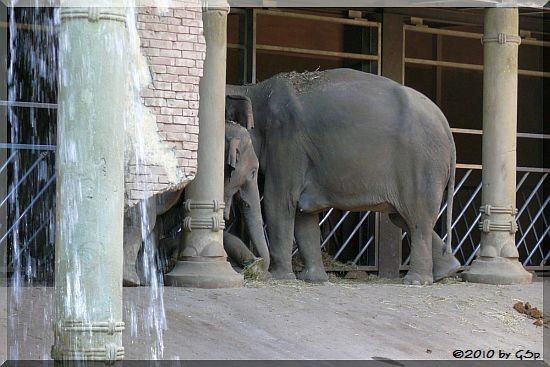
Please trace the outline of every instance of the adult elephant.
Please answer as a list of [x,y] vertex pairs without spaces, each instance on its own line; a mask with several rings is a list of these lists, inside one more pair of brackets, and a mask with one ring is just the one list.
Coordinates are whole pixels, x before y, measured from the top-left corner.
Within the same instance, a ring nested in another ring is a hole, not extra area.
[[[175,192],[168,192],[156,195],[130,208],[125,212],[124,239],[124,285],[133,285],[146,284],[150,283],[151,270],[142,265],[147,261],[138,261],[140,256],[144,254],[144,250],[150,250],[146,254],[150,259],[158,255],[159,242],[163,247],[160,252],[165,257],[170,257],[173,252],[176,257],[182,238],[174,236],[173,240],[160,241],[159,234],[167,230],[158,227],[163,225],[173,227],[176,220],[181,224],[183,217],[183,209],[180,204],[183,190]],[[268,271],[270,263],[269,251],[263,230],[263,224],[257,180],[259,163],[254,151],[249,133],[244,127],[234,123],[225,123],[225,154],[226,162],[224,176],[224,199],[226,206],[224,213],[224,218],[229,219],[231,204],[234,196],[238,194],[240,209],[244,219],[249,236],[263,262],[262,265],[265,278],[270,278]],[[228,255],[238,264],[242,266],[250,265],[257,259],[241,240],[229,233],[224,232],[224,247]],[[149,246],[142,246],[147,240]],[[162,217],[166,219],[163,223]]]
[[[389,218],[411,235],[411,267],[404,279],[405,284],[428,284],[454,273],[460,265],[450,250],[452,198],[455,172],[455,148],[448,122],[438,107],[422,94],[383,77],[348,69],[336,69],[321,72],[283,73],[255,85],[226,87],[226,118],[255,128],[249,129],[264,177],[264,205],[272,263],[271,276],[280,279],[293,279],[291,260],[293,235],[306,265],[298,277],[307,281],[327,281],[321,255],[318,213],[330,207],[353,211],[371,210],[391,213]],[[433,230],[444,192],[448,184],[447,246]]]

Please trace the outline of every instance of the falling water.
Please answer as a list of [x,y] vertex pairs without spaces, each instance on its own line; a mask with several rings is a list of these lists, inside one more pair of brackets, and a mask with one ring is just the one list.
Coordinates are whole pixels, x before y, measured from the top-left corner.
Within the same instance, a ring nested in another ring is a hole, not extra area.
[[[8,302],[8,359],[40,358],[45,359],[50,357],[52,326],[54,319],[54,293],[52,288],[54,271],[55,193],[54,149],[56,134],[57,79],[59,47],[71,47],[66,40],[58,40],[59,9],[40,9],[38,3],[35,8],[17,8],[17,3],[12,3],[9,9],[8,80],[8,120],[10,124],[10,143],[33,144],[43,147],[27,150],[11,147],[7,156],[15,156],[9,167],[11,185],[8,189],[9,223],[13,228],[9,234],[0,233],[0,249],[8,243],[12,271]],[[126,290],[124,302],[125,344],[131,344],[133,340],[147,340],[151,348],[139,358],[159,359],[163,357],[163,332],[167,328],[163,299],[163,284],[155,259],[155,242],[148,232],[156,218],[147,218],[146,201],[141,201],[141,229],[143,244],[142,266],[147,287]],[[134,131],[134,147],[131,151],[138,170],[145,159],[145,137],[139,124],[144,114],[151,113],[141,104],[140,89],[149,82],[143,76],[143,63],[138,62],[139,55],[132,55],[128,75],[132,99],[128,111],[129,120],[125,122],[125,129]],[[70,261],[73,266],[71,274],[67,279],[67,295],[64,300],[66,309],[77,310],[73,318],[90,321],[80,277],[81,268],[93,254],[72,250]],[[139,39],[136,26],[136,9],[129,6],[127,21],[130,48],[139,53]],[[16,102],[43,102],[47,108],[29,107],[17,107]],[[76,159],[78,147],[67,141],[65,154]],[[82,195],[82,183],[74,182],[75,191]],[[119,39],[109,39],[108,43],[118,48]],[[77,220],[78,211],[74,208],[72,220]],[[21,27],[22,20],[30,26]],[[73,109],[73,104],[69,103],[68,108]],[[134,297],[127,297],[131,292]]]
[[[154,227],[156,218],[150,218],[146,199],[136,205],[140,205],[141,221],[141,236],[143,244],[143,256],[137,260],[142,262],[141,266],[147,287],[136,291],[140,294],[146,292],[145,297],[140,297],[145,303],[140,316],[134,302],[129,305],[129,317],[126,309],[126,317],[129,322],[132,337],[144,337],[155,342],[150,344],[148,357],[152,359],[162,359],[164,346],[163,339],[163,331],[167,327],[163,299],[163,283],[158,271],[155,259],[156,245],[154,238],[148,231]],[[139,48],[140,40],[137,30],[136,17],[137,7],[128,7],[128,19],[130,63],[131,111],[134,133],[134,161],[136,165],[136,171],[140,172],[146,160],[145,148],[146,144],[144,132],[146,128],[139,125],[145,121],[143,117],[148,112],[141,101],[140,92],[150,82],[148,69]],[[152,192],[148,192],[145,196],[151,196]],[[146,335],[140,335],[139,330]]]
[[[16,8],[17,3],[12,3],[8,11],[8,28],[1,28],[4,37],[8,37],[8,50],[7,89],[9,133],[8,159],[6,168],[10,184],[7,189],[7,196],[0,199],[0,205],[8,207],[9,217],[8,226],[0,231],[0,250],[8,249],[8,268],[11,272],[10,285],[7,292],[8,328],[8,358],[15,359],[22,357],[21,350],[25,345],[27,349],[34,348],[35,356],[48,356],[44,351],[40,351],[28,341],[28,329],[45,330],[50,329],[52,294],[45,293],[44,303],[29,304],[27,296],[31,288],[48,279],[48,274],[53,274],[53,262],[54,204],[53,151],[51,145],[55,140],[55,110],[50,108],[26,107],[20,102],[30,102],[48,104],[55,100],[56,71],[55,32],[56,17],[52,17],[50,9]],[[40,324],[25,322],[23,315],[43,314]],[[31,149],[31,144],[42,148]],[[3,167],[5,162],[0,162]]]

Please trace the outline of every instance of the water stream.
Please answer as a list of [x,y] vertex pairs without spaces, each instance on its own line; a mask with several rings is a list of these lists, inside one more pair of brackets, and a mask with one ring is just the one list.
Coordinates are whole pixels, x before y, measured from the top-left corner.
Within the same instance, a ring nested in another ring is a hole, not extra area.
[[[49,359],[53,336],[54,310],[55,198],[55,175],[56,111],[58,74],[65,71],[57,69],[63,64],[58,59],[61,47],[70,47],[69,43],[59,39],[60,9],[39,7],[27,8],[18,7],[14,1],[8,9],[8,27],[0,29],[8,38],[8,113],[9,143],[7,155],[10,159],[6,166],[8,185],[7,198],[0,198],[0,202],[9,208],[8,230],[0,230],[0,250],[7,247],[10,272],[7,303],[8,323],[8,345],[7,358],[13,360],[29,358]],[[123,344],[130,344],[133,340],[144,339],[148,341],[147,359],[161,359],[163,355],[163,333],[167,326],[163,300],[163,284],[156,267],[154,242],[147,232],[155,218],[144,216],[141,220],[143,247],[142,266],[148,286],[133,291],[139,293],[140,305],[124,297],[123,316],[126,327]],[[131,100],[124,128],[133,131],[134,149],[129,149],[138,167],[146,158],[144,129],[139,126],[143,114],[148,113],[141,102],[140,91],[144,84],[142,65],[132,57],[128,71]],[[84,321],[101,321],[89,319],[80,274],[91,254],[71,251],[72,271],[67,281],[66,307],[77,311],[73,316]],[[136,25],[136,9],[130,5],[127,9],[127,24],[130,47],[140,47]],[[78,192],[82,195],[81,182],[74,182]],[[77,155],[78,145],[66,153]],[[118,45],[120,40],[110,39],[109,44]],[[141,213],[148,213],[143,200]],[[19,102],[33,102],[30,106]],[[108,32],[103,37],[113,37]],[[75,207],[74,216],[79,215]],[[0,161],[0,168],[6,163]],[[104,67],[110,67],[107,61]]]

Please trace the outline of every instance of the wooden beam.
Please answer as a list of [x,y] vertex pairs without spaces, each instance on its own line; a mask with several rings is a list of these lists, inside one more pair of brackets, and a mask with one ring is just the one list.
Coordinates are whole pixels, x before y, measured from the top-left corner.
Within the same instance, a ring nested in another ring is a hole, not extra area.
[[[382,37],[382,75],[398,82],[402,84],[404,80],[403,65],[404,56],[403,39],[403,30],[404,16],[383,12]],[[402,245],[401,236],[401,229],[392,224],[387,213],[378,213],[376,223],[376,235],[378,258],[378,269],[380,277],[389,278],[398,278],[401,261],[401,249]]]

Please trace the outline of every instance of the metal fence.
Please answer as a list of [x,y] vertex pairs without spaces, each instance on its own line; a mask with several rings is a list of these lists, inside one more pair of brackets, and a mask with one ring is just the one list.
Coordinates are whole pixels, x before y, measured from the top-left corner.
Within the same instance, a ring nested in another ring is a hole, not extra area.
[[35,278],[44,280],[53,277],[53,267],[55,224],[55,174],[54,170],[55,146],[24,144],[8,144],[2,143],[0,149],[8,149],[7,161],[0,162],[0,175],[5,174],[8,178],[8,188],[5,196],[0,198],[0,207],[7,207],[8,218],[4,219],[7,225],[0,233],[0,249],[7,248],[7,270],[11,272],[18,270],[23,271],[28,279]]
[[[516,243],[522,264],[530,270],[548,270],[550,254],[550,244],[549,240],[550,231],[546,210],[550,198],[544,191],[549,171],[544,169],[525,169],[519,168],[517,176],[518,181],[516,187],[518,212],[516,217],[518,228]],[[337,262],[333,268],[334,270],[359,267],[364,270],[377,270],[377,252],[385,249],[378,249],[376,235],[376,213],[371,212],[353,213],[331,209],[321,215],[319,224],[322,229],[321,247],[328,253],[332,261]],[[454,203],[452,225],[452,244],[453,252],[463,266],[469,266],[475,258],[480,248],[480,233],[477,227],[481,217],[479,209],[481,205],[481,172],[479,167],[457,169],[457,177],[454,195]],[[407,270],[410,260],[410,241],[407,232],[402,232],[402,263],[401,270]],[[435,229],[443,240],[446,240],[445,217],[447,203],[443,201]]]

